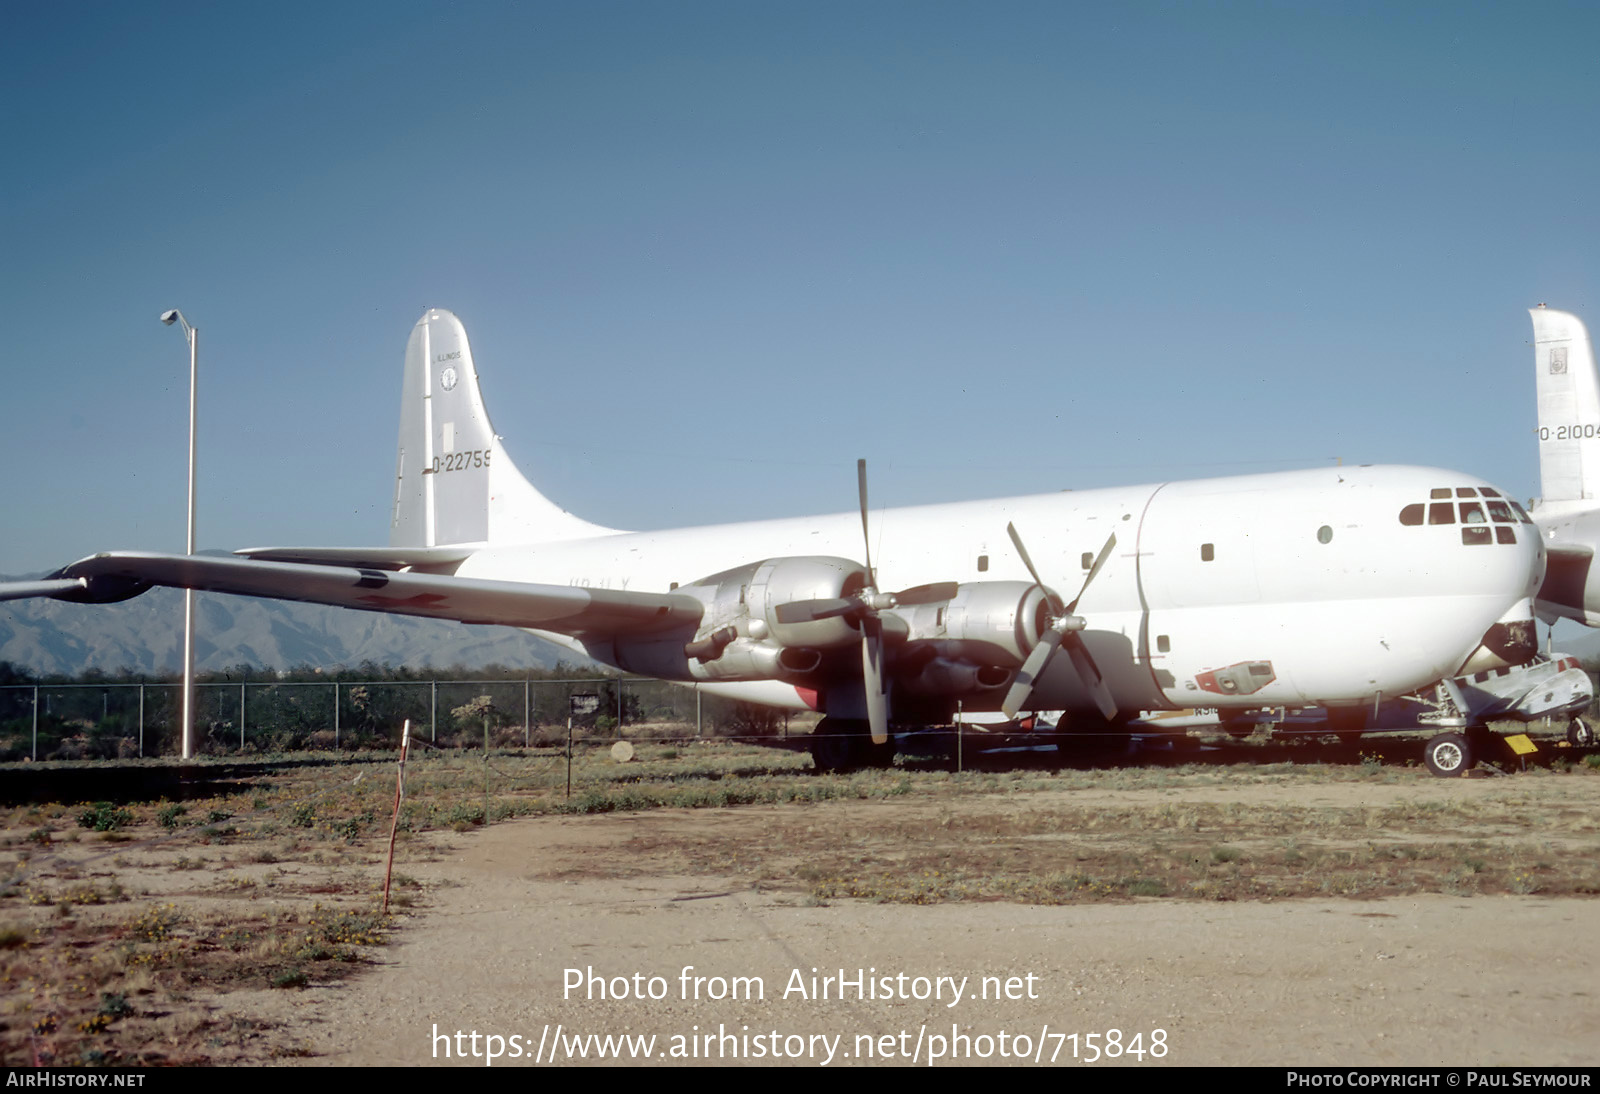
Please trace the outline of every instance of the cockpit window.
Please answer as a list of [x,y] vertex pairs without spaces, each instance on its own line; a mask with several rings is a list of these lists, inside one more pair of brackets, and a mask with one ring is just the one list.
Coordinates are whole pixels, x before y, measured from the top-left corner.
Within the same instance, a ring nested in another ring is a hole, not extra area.
[[1433,488],[1430,493],[1430,499],[1450,498],[1452,495],[1450,488]]
[[1529,524],[1534,523],[1529,516],[1520,505],[1515,501],[1509,501],[1510,505],[1522,523]]
[[1514,523],[1515,519],[1512,515],[1510,508],[1503,500],[1487,500],[1485,504],[1491,519],[1498,523]]
[[1476,502],[1463,502],[1460,506],[1462,524],[1482,524],[1487,522],[1480,504]]
[[1443,525],[1455,523],[1455,506],[1449,502],[1434,502],[1429,504],[1429,525]]
[[1477,492],[1474,488],[1466,487],[1458,487],[1455,492],[1458,497],[1465,498],[1478,497]]
[[1488,487],[1480,488],[1481,495],[1487,498],[1499,498],[1503,496],[1496,490]]
[[1402,525],[1409,526],[1415,526],[1423,524],[1425,507],[1420,503],[1406,506],[1400,511],[1399,520]]
[[1463,543],[1469,545],[1485,545],[1493,542],[1489,527],[1465,527],[1461,529]]

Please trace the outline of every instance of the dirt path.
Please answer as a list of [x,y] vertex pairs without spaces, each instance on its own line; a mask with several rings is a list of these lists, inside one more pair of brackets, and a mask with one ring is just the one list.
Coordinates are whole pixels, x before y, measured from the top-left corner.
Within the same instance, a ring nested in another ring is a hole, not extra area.
[[[938,1047],[995,1062],[1022,1046],[1062,1063],[1090,1051],[1087,1035],[1117,1029],[1124,1045],[1164,1042],[1166,1062],[1182,1064],[1593,1065],[1600,1061],[1600,956],[1594,945],[1600,901],[1533,896],[1417,896],[1378,901],[1195,902],[1167,899],[1046,907],[993,902],[913,906],[838,899],[823,907],[799,887],[753,886],[749,871],[672,868],[697,847],[778,833],[792,840],[818,820],[814,838],[831,846],[842,837],[835,823],[869,833],[901,804],[869,803],[828,811],[794,807],[525,820],[443,840],[441,858],[404,867],[434,888],[427,906],[373,973],[338,987],[231,995],[229,1005],[288,1021],[302,1034],[309,1065],[401,1064],[482,1063],[489,1033],[505,1038],[503,1050],[547,1057],[552,1035],[656,1035],[649,1057],[706,1050],[695,1038],[720,1029],[741,1039],[714,1041],[710,1054],[808,1063],[854,1064],[868,1050],[926,1060]],[[568,968],[628,979],[665,995],[661,1000],[563,998]],[[810,999],[787,989],[797,969],[810,995],[812,968],[819,977],[867,970],[881,997]],[[693,976],[762,978],[764,999],[682,999],[686,966]],[[1383,804],[1406,797],[1389,786],[1315,786],[1311,796],[1332,804]],[[1498,784],[1424,784],[1428,796],[1517,794],[1506,779]],[[966,978],[964,999],[902,999],[900,973],[906,993],[931,989],[936,977]],[[942,814],[996,807],[993,798],[939,804]],[[1014,999],[976,999],[984,977],[1002,995],[1010,977]],[[1575,790],[1592,807],[1591,779]],[[500,1067],[532,1062],[502,1057]]]

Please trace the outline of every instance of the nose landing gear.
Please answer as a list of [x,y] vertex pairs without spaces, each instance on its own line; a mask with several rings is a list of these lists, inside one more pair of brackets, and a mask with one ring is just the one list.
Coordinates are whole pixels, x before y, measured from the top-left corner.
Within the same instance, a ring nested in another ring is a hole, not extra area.
[[1568,725],[1566,736],[1568,743],[1574,747],[1588,748],[1594,746],[1597,742],[1597,736],[1594,728],[1580,718],[1573,718]]
[[1427,742],[1424,752],[1424,763],[1434,775],[1441,777],[1462,777],[1476,764],[1478,751],[1467,733],[1451,731],[1438,734]]

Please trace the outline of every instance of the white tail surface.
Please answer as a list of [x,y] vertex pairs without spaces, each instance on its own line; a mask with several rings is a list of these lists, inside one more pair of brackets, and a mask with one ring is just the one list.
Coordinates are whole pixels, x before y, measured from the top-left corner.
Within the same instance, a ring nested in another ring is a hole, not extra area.
[[615,531],[583,521],[548,500],[527,481],[508,457],[487,416],[465,328],[453,313],[443,309],[429,309],[414,327],[407,345],[390,543],[393,547],[430,547],[447,544],[536,543],[604,535]]
[[1586,326],[1574,315],[1542,306],[1530,309],[1534,330],[1541,482],[1540,516],[1548,517],[1600,507],[1600,417],[1600,386],[1597,382],[1593,352]]

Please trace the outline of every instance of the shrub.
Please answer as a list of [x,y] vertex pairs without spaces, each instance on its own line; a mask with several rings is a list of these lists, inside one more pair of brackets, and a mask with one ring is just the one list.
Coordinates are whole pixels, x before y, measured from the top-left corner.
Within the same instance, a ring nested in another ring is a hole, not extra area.
[[98,802],[88,807],[78,816],[78,823],[80,827],[96,831],[115,831],[133,822],[133,815],[127,810],[119,808],[108,802]]

